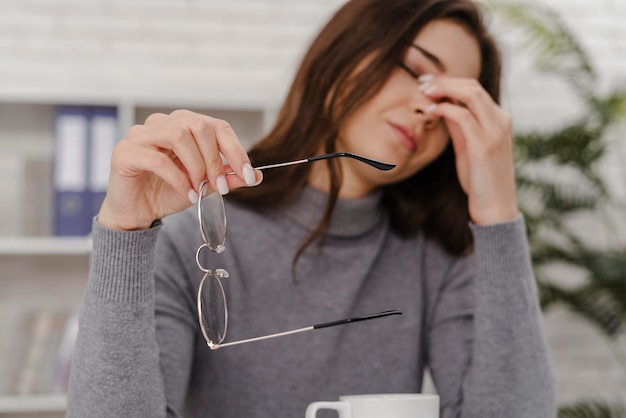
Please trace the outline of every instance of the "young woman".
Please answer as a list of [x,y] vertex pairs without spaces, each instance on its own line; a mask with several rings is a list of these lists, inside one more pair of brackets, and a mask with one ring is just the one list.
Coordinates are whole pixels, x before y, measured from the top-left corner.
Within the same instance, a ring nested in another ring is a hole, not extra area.
[[[343,394],[420,391],[425,368],[429,369],[440,397],[443,417],[552,417],[555,413],[555,395],[522,218],[517,211],[510,120],[499,106],[500,56],[482,21],[479,6],[471,0],[351,0],[344,5],[322,30],[306,54],[273,129],[246,154],[227,122],[187,111],[153,115],[143,125],[133,127],[115,148],[107,197],[94,224],[92,264],[72,369],[68,417],[303,417],[307,404],[316,400],[332,400]],[[403,314],[211,350],[207,346],[214,324],[226,320],[212,312],[225,295],[228,305],[228,342],[391,309]],[[350,152],[396,165],[386,172],[354,159],[338,158],[262,171],[252,168],[330,152]],[[205,251],[209,225],[200,232],[198,217],[225,229],[218,196],[224,195],[228,223],[226,250]],[[217,291],[217,300],[197,304],[197,293]],[[194,203],[202,193],[214,193],[202,200],[200,216]],[[230,277],[222,277],[223,296],[215,276],[226,269]],[[209,311],[211,323],[198,323]]]

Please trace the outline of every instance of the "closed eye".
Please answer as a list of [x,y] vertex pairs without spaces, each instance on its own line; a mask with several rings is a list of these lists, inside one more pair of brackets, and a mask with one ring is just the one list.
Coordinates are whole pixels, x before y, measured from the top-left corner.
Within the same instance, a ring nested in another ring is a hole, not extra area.
[[400,61],[398,64],[401,68],[407,72],[412,78],[417,79],[419,78],[419,74],[418,74],[404,63],[405,62]]

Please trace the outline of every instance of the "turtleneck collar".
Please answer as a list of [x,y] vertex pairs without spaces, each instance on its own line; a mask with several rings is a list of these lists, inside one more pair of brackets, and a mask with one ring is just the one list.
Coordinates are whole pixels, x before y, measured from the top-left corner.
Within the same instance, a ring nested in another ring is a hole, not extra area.
[[[362,198],[350,199],[339,198],[335,207],[328,235],[342,237],[358,236],[366,233],[381,223],[384,217],[384,211],[381,204],[382,191],[378,190]],[[310,230],[314,229],[322,218],[327,204],[328,194],[311,186],[306,186],[296,199],[282,209],[285,215],[292,219],[302,226]]]

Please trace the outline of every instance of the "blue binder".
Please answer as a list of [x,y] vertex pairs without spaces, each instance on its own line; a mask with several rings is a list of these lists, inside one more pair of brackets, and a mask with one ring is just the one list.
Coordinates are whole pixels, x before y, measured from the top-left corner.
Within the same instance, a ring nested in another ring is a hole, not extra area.
[[71,106],[59,106],[55,113],[53,176],[54,198],[54,234],[60,236],[78,236],[88,234],[91,226],[87,221],[85,214],[90,201],[87,185],[88,119],[88,112],[85,107]]
[[89,219],[93,218],[99,211],[106,193],[109,178],[111,157],[113,149],[119,138],[119,127],[117,115],[117,109],[114,107],[94,107],[92,111],[90,119],[89,144],[89,162],[88,183],[90,203],[89,204]]
[[118,139],[118,124],[116,107],[58,106],[55,117],[54,178],[53,177],[54,195],[54,234],[58,236],[87,236],[91,231],[92,219],[98,213],[106,192],[112,150]]

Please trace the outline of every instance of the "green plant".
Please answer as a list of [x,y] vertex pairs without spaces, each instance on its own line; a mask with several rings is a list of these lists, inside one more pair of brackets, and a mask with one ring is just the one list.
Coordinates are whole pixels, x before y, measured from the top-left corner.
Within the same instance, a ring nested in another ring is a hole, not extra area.
[[593,401],[582,401],[569,406],[562,407],[559,411],[558,418],[613,418],[626,417],[626,413],[623,407],[619,406],[611,406],[601,402]]
[[[520,209],[524,214],[527,222],[530,246],[543,310],[562,304],[588,321],[603,333],[626,372],[626,348],[618,342],[626,333],[626,254],[619,237],[615,236],[611,245],[600,245],[587,238],[588,231],[580,227],[581,222],[593,223],[593,233],[611,234],[618,220],[611,214],[623,209],[620,202],[612,195],[600,173],[599,166],[607,151],[607,132],[626,118],[626,83],[615,86],[606,93],[601,93],[599,79],[592,63],[580,43],[555,12],[545,7],[494,0],[486,0],[489,8],[512,27],[518,29],[522,39],[522,48],[535,58],[536,67],[545,74],[567,84],[579,99],[582,109],[578,118],[553,129],[515,133],[515,151]],[[582,401],[574,405],[560,408],[559,417],[626,417],[623,409],[598,402]],[[565,272],[570,280],[561,280]]]

